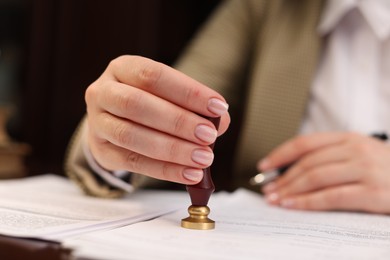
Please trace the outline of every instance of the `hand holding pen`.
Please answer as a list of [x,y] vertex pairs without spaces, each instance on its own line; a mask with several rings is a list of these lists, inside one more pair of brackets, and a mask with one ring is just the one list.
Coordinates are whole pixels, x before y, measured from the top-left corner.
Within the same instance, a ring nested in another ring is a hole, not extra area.
[[[279,177],[283,175],[292,165],[293,164],[287,164],[287,165],[271,170],[263,172],[261,172],[257,174],[249,180],[250,185],[255,186],[259,185],[263,185],[263,186],[275,180]],[[388,140],[388,137],[386,133],[374,133],[370,136],[379,140],[386,141]]]
[[354,133],[319,133],[310,135],[297,137],[283,144],[270,153],[259,165],[260,170],[268,171],[285,165],[284,174],[274,180],[263,187],[263,191],[269,203],[289,208],[316,210],[356,210],[381,213],[390,213],[390,148],[388,144],[377,139],[386,139],[385,135],[375,135],[376,138]]

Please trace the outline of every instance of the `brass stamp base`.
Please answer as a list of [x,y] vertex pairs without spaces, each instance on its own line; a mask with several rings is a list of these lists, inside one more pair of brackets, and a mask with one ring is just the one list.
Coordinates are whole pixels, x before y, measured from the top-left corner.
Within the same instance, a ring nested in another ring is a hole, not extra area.
[[214,229],[215,227],[215,222],[207,217],[210,212],[210,209],[206,206],[193,206],[193,205],[188,208],[188,213],[191,215],[181,221],[181,226],[184,228],[200,230],[207,230]]

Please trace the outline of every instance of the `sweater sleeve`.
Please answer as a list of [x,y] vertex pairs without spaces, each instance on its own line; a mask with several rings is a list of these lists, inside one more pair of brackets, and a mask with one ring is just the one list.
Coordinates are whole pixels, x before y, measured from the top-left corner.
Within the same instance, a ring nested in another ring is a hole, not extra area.
[[234,106],[238,103],[243,92],[242,88],[245,84],[251,64],[250,64],[254,49],[253,45],[260,29],[261,21],[265,4],[265,1],[257,0],[228,0],[223,2],[206,23],[201,27],[196,36],[190,43],[175,65],[175,68],[181,71],[222,94],[227,100],[230,106]]
[[68,149],[66,153],[65,164],[65,172],[69,178],[75,182],[85,193],[92,196],[112,198],[120,197],[124,194],[123,190],[113,185],[98,174],[92,165],[88,161],[83,149],[84,143],[86,143],[87,125],[85,117],[80,123],[74,133],[68,146]]

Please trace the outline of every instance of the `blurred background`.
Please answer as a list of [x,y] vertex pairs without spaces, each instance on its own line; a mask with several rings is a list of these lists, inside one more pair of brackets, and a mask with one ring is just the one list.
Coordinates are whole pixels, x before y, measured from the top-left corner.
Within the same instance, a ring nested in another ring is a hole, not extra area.
[[31,0],[0,0],[0,179],[49,173],[63,174],[63,159],[67,144],[74,130],[85,111],[84,94],[85,88],[100,75],[111,59],[124,54],[133,54],[145,56],[169,65],[173,63],[198,28],[221,0]]

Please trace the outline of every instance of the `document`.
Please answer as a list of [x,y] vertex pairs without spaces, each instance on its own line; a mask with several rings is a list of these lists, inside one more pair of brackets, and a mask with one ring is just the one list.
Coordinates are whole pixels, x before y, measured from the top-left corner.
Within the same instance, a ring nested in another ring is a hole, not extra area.
[[85,196],[75,185],[65,178],[52,175],[44,175],[25,179],[0,181],[0,234],[22,237],[33,237],[60,241],[64,247],[72,249],[76,259],[234,259],[286,259],[293,260],[330,259],[353,260],[373,259],[386,260],[390,259],[390,216],[348,212],[315,212],[284,209],[268,205],[261,195],[241,188],[233,193],[221,192],[213,194],[210,200],[210,218],[216,221],[215,230],[197,230],[185,229],[180,226],[181,219],[188,217],[187,208],[190,204],[189,195],[185,192],[149,191],[151,190],[138,191],[121,199],[102,199]]
[[16,236],[58,240],[79,234],[84,234],[95,230],[110,229],[154,218],[176,210],[187,204],[189,199],[182,196],[176,196],[176,192],[139,192],[120,199],[106,199],[90,197],[83,194],[78,187],[68,179],[53,175],[44,175],[22,179],[0,181],[0,234]]
[[149,221],[126,226],[106,231],[100,231],[65,239],[64,244],[75,249],[76,256],[81,258],[96,259],[223,259],[287,259],[291,260],[334,259],[380,259],[390,259],[390,216],[359,213],[335,212],[314,212],[283,209],[267,205],[261,195],[245,190],[238,190],[231,194],[224,193],[213,196],[210,205],[211,211],[210,218],[216,221],[216,230],[193,230],[180,228],[180,220],[189,214],[184,210],[180,210]]

